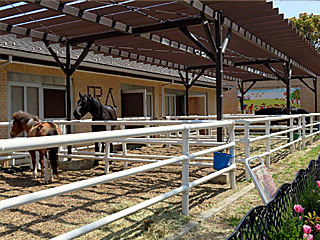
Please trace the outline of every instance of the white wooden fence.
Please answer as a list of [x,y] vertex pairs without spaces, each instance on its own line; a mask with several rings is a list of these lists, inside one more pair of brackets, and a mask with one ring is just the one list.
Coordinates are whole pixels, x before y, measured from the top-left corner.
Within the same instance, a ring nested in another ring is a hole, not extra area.
[[[245,160],[249,162],[260,157],[265,157],[267,167],[270,167],[270,158],[271,154],[285,148],[290,147],[290,151],[291,153],[296,150],[296,144],[299,151],[300,150],[305,147],[308,139],[310,144],[312,143],[315,135],[320,135],[320,121],[316,120],[320,115],[319,113],[314,114],[296,115],[289,115],[249,119],[235,120],[237,126],[242,125],[244,130],[244,136],[239,139],[237,143],[245,144],[245,156],[241,159],[236,159],[237,162],[245,163]],[[265,151],[259,154],[252,154],[251,148],[253,143],[254,143],[259,141],[265,141]],[[283,140],[281,145],[272,149],[271,144],[271,140],[277,138]],[[272,126],[272,122],[277,122],[280,121],[289,121],[289,126],[280,125]],[[257,128],[264,131],[258,137],[256,132]],[[248,171],[246,170],[246,180],[250,178]],[[254,134],[251,134],[251,130],[254,130]],[[309,123],[307,123],[307,118],[309,119]],[[256,125],[261,124],[263,125]]]
[[[63,194],[99,184],[106,183],[114,180],[166,166],[179,163],[182,165],[182,182],[181,186],[173,190],[106,217],[97,221],[56,237],[53,239],[72,239],[138,211],[182,192],[182,213],[187,215],[189,210],[189,189],[218,176],[225,173],[230,173],[230,187],[235,188],[235,176],[236,166],[234,157],[230,159],[231,164],[227,167],[191,182],[189,180],[189,168],[190,160],[208,154],[226,149],[229,149],[231,155],[234,155],[235,144],[234,127],[234,121],[226,120],[224,121],[217,121],[208,123],[192,124],[184,124],[169,126],[110,131],[96,132],[95,134],[89,133],[83,133],[63,135],[32,138],[20,138],[0,140],[0,153],[7,153],[60,146],[64,146],[80,144],[85,144],[97,141],[109,142],[117,140],[143,136],[182,132],[182,155],[122,171],[93,178],[53,188],[20,196],[3,200],[0,201],[0,211]],[[190,131],[196,130],[216,128],[219,127],[228,127],[230,134],[229,142],[200,151],[192,153],[189,152],[190,140]],[[106,153],[106,163],[108,160],[108,153]]]

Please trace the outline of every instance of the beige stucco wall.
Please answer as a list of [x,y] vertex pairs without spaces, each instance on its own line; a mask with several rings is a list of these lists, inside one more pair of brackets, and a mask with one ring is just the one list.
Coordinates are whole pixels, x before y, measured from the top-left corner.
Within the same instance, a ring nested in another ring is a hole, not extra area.
[[223,95],[223,108],[224,108],[223,112],[226,114],[233,114],[237,113],[238,104],[237,95],[237,91],[239,91],[235,88],[229,90],[224,92]]
[[[11,119],[8,119],[8,80],[7,82],[8,76],[8,72],[12,71],[13,72],[17,72],[30,74],[34,74],[52,76],[64,76],[64,74],[60,69],[51,67],[40,67],[36,65],[28,64],[13,63],[9,64],[4,67],[0,68],[0,121],[2,121],[6,122]],[[0,127],[0,138],[7,138],[8,133],[8,129],[5,127]]]
[[[162,110],[162,85],[167,89],[185,90],[184,86],[176,84],[168,85],[168,83],[120,76],[107,74],[81,71],[77,71],[72,75],[73,87],[73,102],[75,107],[78,97],[79,90],[83,94],[87,94],[87,86],[94,86],[101,87],[102,91],[102,95],[99,100],[104,104],[109,88],[113,88],[112,92],[118,111],[118,117],[121,117],[121,85],[124,84],[140,86],[142,88],[149,87],[153,87],[153,110],[154,118],[159,119],[161,118]],[[31,64],[13,63],[0,69],[1,78],[0,79],[0,105],[1,109],[0,114],[0,121],[8,121],[8,89],[7,72],[17,72],[21,73],[65,77],[64,73],[58,68],[41,66]],[[193,86],[190,91],[200,92],[205,94],[207,99],[206,110],[207,114],[216,114],[216,100],[215,89],[210,89],[202,87]],[[0,137],[7,138],[8,128],[0,128]],[[108,104],[112,105],[111,97]],[[85,117],[90,117],[89,115]]]
[[[4,68],[0,68],[0,111],[0,121],[2,121],[6,122],[8,119],[8,91],[7,74],[6,67],[2,67]],[[8,130],[6,127],[0,127],[0,138],[3,138],[3,136],[7,136]]]

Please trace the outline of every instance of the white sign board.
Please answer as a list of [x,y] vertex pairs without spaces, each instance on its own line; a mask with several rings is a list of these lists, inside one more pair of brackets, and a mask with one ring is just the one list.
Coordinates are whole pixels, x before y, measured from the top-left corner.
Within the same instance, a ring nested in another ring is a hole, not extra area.
[[248,169],[256,187],[261,197],[265,204],[265,205],[269,203],[273,198],[277,190],[277,188],[273,180],[271,175],[266,166],[260,158],[261,165],[258,166],[251,169],[248,163],[246,163]]

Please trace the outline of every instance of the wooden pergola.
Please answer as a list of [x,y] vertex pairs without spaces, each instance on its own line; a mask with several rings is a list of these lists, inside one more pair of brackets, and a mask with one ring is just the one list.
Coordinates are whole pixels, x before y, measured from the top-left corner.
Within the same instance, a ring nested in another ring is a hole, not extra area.
[[[90,51],[178,70],[181,79],[185,87],[186,97],[191,86],[203,75],[215,78],[216,84],[216,98],[217,120],[222,119],[223,107],[223,80],[237,81],[241,92],[243,96],[256,82],[263,81],[278,80],[283,82],[290,93],[290,79],[299,79],[311,90],[315,93],[315,111],[318,112],[317,99],[317,78],[320,74],[320,55],[307,40],[300,36],[290,23],[272,7],[272,2],[260,1],[203,1],[195,0],[173,1],[156,1],[112,0],[90,1],[79,0],[73,1],[39,0],[28,1],[0,1],[0,34],[6,34],[10,33],[24,37],[30,37],[35,41],[43,41],[57,64],[66,75],[67,89],[67,119],[71,121],[71,109],[70,78]],[[59,43],[66,49],[64,58],[59,57],[50,45],[55,43]],[[77,59],[72,59],[70,55],[72,48],[84,49]],[[313,78],[314,87],[310,86],[306,83],[305,78]],[[222,141],[222,130],[218,128],[218,141]],[[244,89],[244,83],[251,82],[250,88]],[[290,99],[287,97],[287,107],[290,113]],[[188,100],[186,109],[188,115]]]

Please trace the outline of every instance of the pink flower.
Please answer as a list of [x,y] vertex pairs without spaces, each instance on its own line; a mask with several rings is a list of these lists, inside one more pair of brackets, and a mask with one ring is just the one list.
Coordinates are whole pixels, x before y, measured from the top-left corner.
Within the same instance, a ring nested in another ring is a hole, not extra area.
[[310,234],[311,232],[311,227],[307,225],[303,225],[302,229],[303,227],[303,232],[306,234]]
[[294,210],[298,213],[303,213],[304,209],[304,207],[303,209],[301,205],[294,205]]
[[320,187],[320,181],[317,181],[317,187]]
[[301,221],[301,216],[299,216],[299,221]]
[[314,188],[312,191],[313,192],[315,192]]
[[317,230],[318,231],[320,232],[320,225],[318,224],[315,226]]
[[309,234],[304,234],[303,237],[303,239],[309,240],[313,240],[313,235],[311,234],[307,235]]

